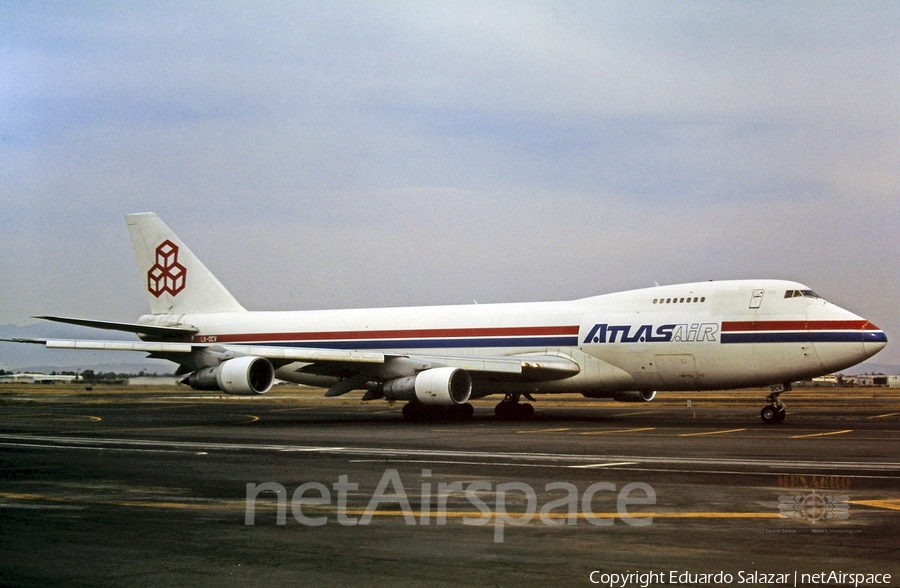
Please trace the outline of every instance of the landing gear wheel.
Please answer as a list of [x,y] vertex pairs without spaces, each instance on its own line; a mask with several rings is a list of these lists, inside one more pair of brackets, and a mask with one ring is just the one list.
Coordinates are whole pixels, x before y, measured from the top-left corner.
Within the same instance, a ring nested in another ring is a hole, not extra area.
[[776,420],[773,422],[776,424],[782,423],[785,419],[786,415],[786,411],[784,407],[778,407],[776,416]]
[[785,405],[781,402],[779,397],[783,393],[791,390],[791,383],[785,383],[782,385],[770,387],[771,392],[767,397],[766,401],[770,403],[761,410],[760,415],[762,421],[768,424],[778,424],[783,422],[786,416]]
[[501,420],[512,420],[512,416],[515,409],[516,404],[511,402],[507,402],[503,401],[496,405],[494,411],[496,417]]
[[474,419],[474,407],[468,403],[455,405],[447,409],[447,416],[450,420],[457,421],[468,421]]
[[410,422],[419,422],[424,420],[425,412],[425,408],[420,402],[409,402],[402,408],[402,413],[405,421]]
[[403,407],[402,411],[404,418],[407,422],[417,422],[466,421],[474,419],[474,407],[468,403],[446,407],[442,406],[428,406],[416,401],[410,401]]
[[784,407],[773,405],[767,405],[760,411],[760,416],[763,421],[768,424],[778,424],[784,421],[786,414]]
[[503,401],[495,407],[494,412],[498,419],[503,420],[529,420],[533,418],[535,413],[533,405],[526,403],[521,404],[517,402]]

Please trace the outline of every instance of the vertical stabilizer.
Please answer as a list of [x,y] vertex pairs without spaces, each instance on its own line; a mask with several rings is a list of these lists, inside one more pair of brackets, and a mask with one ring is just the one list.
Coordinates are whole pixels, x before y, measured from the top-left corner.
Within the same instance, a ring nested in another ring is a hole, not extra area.
[[145,285],[152,314],[189,314],[231,312],[239,312],[245,310],[222,284],[154,212],[125,215],[139,268]]

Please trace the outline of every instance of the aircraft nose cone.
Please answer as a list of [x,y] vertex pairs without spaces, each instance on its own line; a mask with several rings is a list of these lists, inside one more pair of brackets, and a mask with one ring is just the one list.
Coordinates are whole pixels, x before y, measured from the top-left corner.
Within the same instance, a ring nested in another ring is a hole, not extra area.
[[884,332],[872,323],[867,323],[863,333],[863,343],[864,351],[867,357],[873,356],[883,349],[887,344],[887,337]]

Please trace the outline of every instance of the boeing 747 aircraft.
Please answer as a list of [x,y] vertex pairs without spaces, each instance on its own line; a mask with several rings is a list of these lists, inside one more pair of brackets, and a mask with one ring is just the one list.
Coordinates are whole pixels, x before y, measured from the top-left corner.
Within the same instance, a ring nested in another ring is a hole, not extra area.
[[243,395],[266,394],[276,379],[327,388],[326,397],[338,396],[354,390],[365,390],[363,400],[406,401],[402,414],[407,420],[472,417],[470,400],[496,394],[505,395],[494,411],[500,419],[517,419],[532,416],[533,406],[519,400],[537,394],[580,393],[589,398],[650,402],[658,391],[698,390],[770,387],[761,418],[767,423],[781,423],[786,416],[780,394],[791,389],[792,382],[843,370],[873,356],[888,343],[884,332],[865,319],[828,302],[800,283],[780,280],[732,280],[670,285],[557,302],[275,312],[247,311],[155,213],[126,215],[139,268],[145,282],[151,312],[132,324],[53,316],[36,317],[53,321],[135,333],[141,342],[16,339],[53,348],[138,351],[177,363],[184,382],[196,389]]

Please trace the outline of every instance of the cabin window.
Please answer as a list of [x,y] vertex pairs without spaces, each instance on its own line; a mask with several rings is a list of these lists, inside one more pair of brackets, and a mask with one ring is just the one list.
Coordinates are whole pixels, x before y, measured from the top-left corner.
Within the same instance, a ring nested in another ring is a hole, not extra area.
[[[688,297],[684,298],[664,298],[653,299],[653,304],[687,303],[696,303],[701,302],[701,303],[706,301],[706,297]],[[796,291],[798,296],[800,296],[800,291]]]

